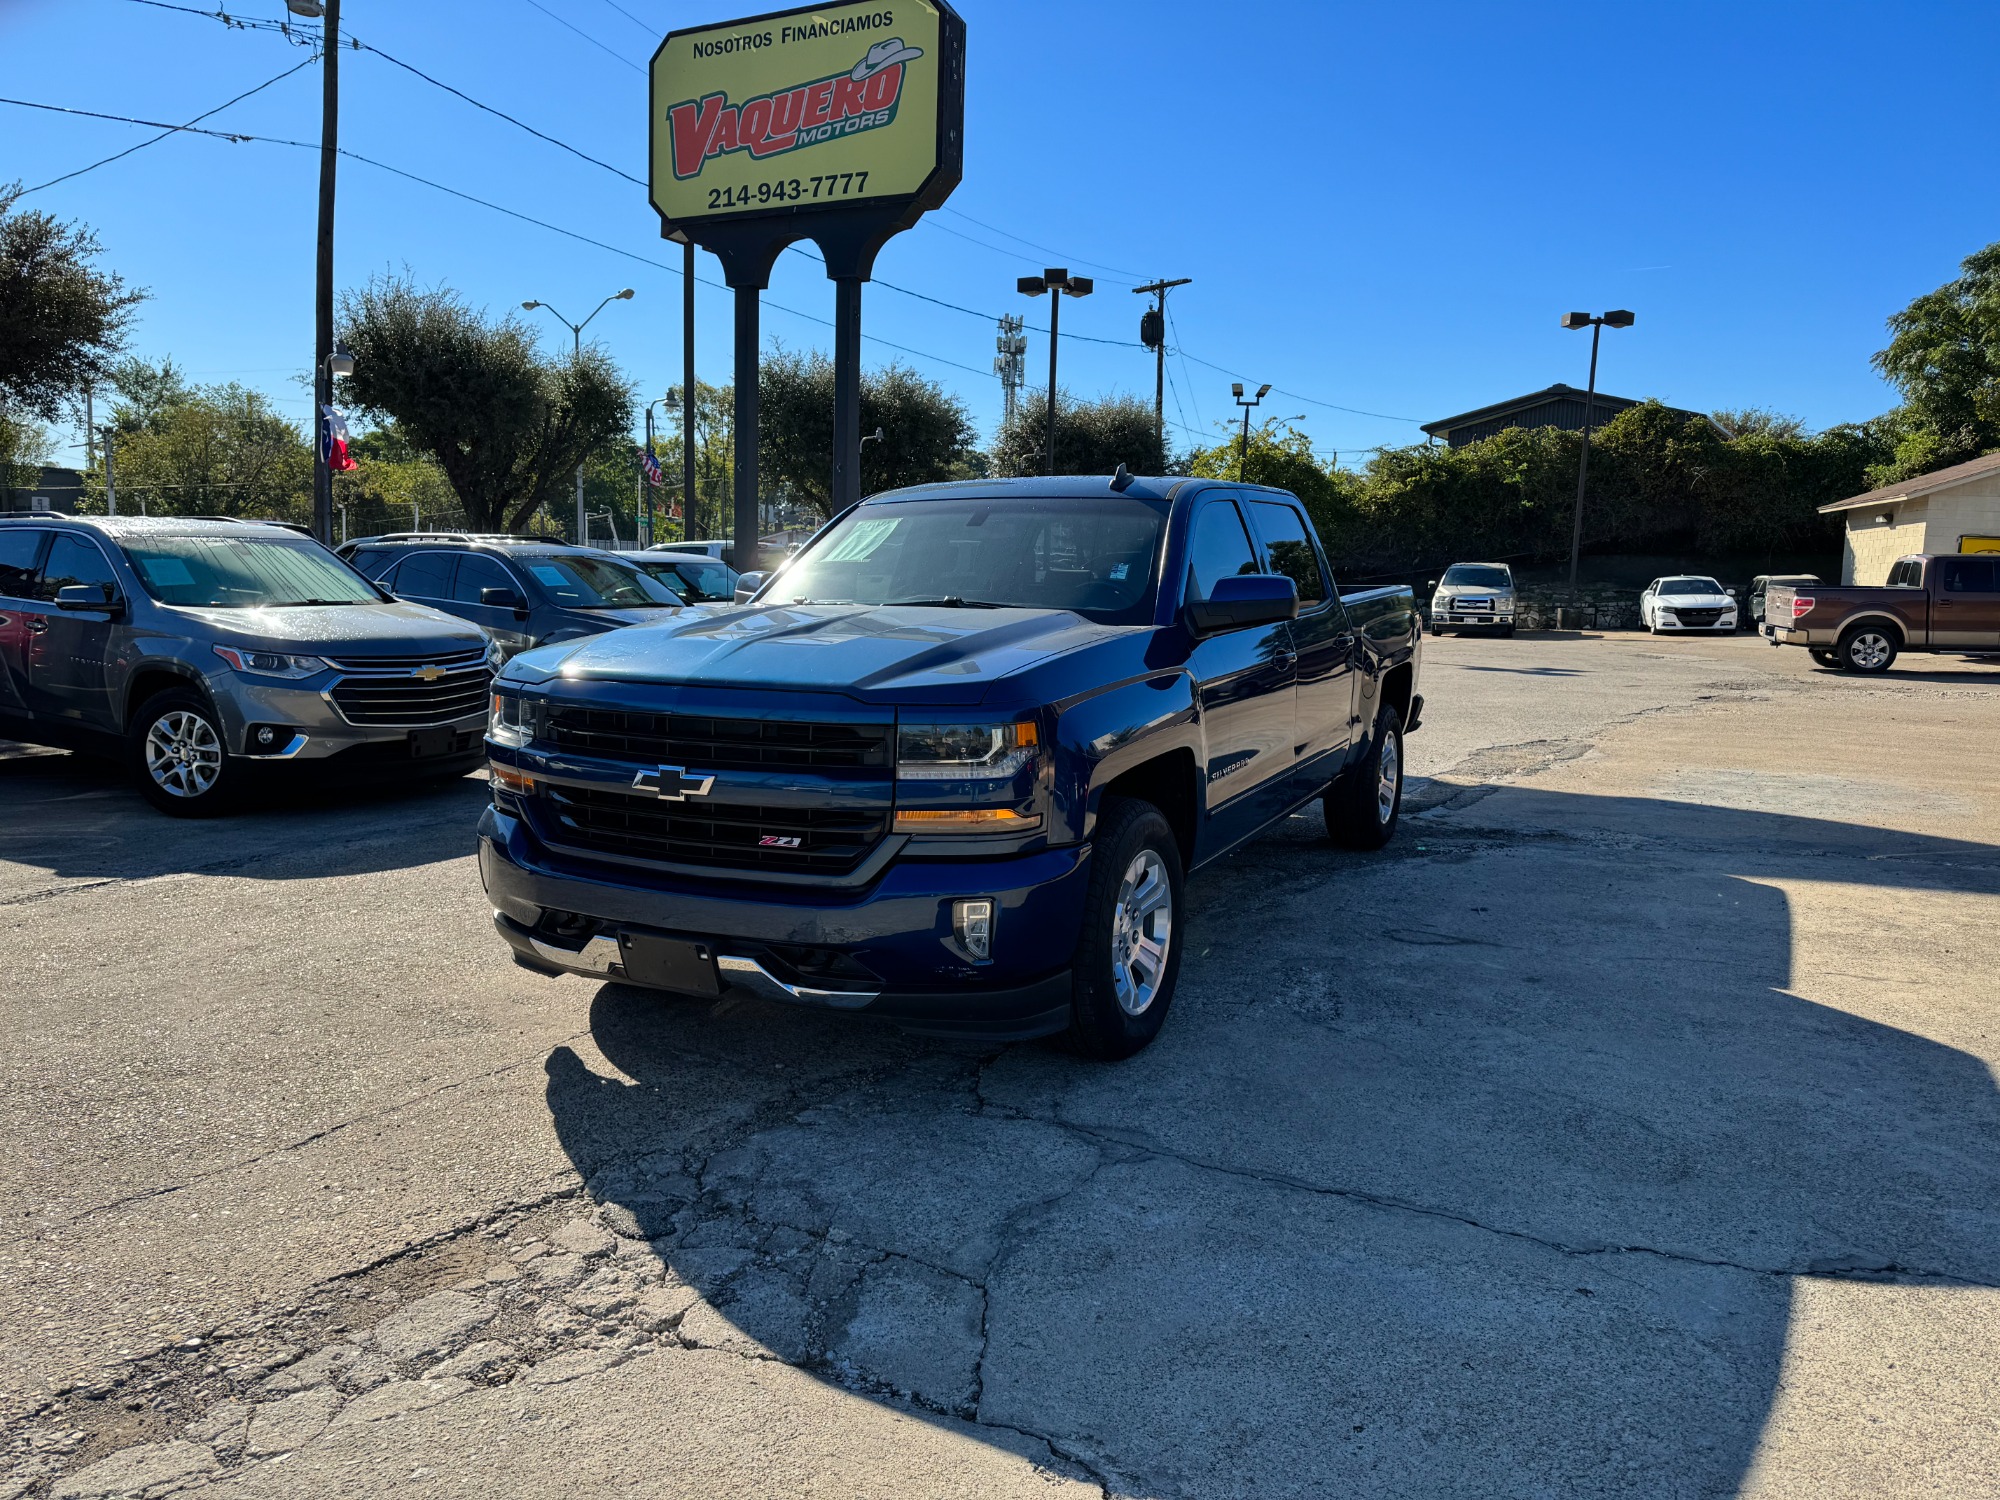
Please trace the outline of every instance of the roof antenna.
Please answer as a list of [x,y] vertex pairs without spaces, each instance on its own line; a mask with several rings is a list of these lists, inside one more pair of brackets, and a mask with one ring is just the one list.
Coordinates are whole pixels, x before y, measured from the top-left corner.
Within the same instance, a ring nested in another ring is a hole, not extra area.
[[1125,464],[1120,462],[1113,477],[1110,481],[1110,488],[1115,492],[1123,493],[1134,481]]

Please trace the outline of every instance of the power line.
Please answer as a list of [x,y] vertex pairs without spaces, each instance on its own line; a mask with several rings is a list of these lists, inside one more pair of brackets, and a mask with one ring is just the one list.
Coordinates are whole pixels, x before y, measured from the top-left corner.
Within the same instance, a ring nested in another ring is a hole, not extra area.
[[603,0],[606,4],[652,36],[657,37],[661,34],[657,29],[625,9],[614,0]]
[[525,0],[526,3],[625,65],[644,76],[646,70],[625,56],[541,4],[536,0]]
[[316,61],[316,56],[309,56],[293,67],[178,126],[165,129],[157,136],[71,172],[23,190],[18,196],[25,196],[72,179],[119,160],[182,131],[284,80]]
[[295,44],[316,47],[320,44],[320,33],[314,29],[295,25],[288,21],[237,17],[221,9],[211,11],[170,3],[166,0],[128,0],[149,7],[184,13],[218,21],[232,29],[249,31],[253,30],[281,34]]
[[[1055,250],[979,220],[946,204],[943,211],[992,232],[1048,255],[1063,256],[1064,252]],[[1067,257],[1079,264],[1143,279],[1145,274],[1079,257]]]

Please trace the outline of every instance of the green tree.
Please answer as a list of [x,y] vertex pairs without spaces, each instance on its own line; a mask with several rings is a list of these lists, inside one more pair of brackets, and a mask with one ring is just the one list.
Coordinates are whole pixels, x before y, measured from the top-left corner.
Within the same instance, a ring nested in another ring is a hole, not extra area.
[[111,413],[115,430],[115,475],[122,508],[154,515],[220,515],[304,521],[310,518],[312,449],[301,427],[275,410],[268,397],[235,384],[188,387],[167,364],[156,367],[129,360],[118,367]]
[[[1132,474],[1157,475],[1165,471],[1168,460],[1156,433],[1152,404],[1133,395],[1118,393],[1086,402],[1062,391],[1057,404],[1055,472],[1065,475],[1111,475],[1122,462]],[[1003,476],[1031,476],[1046,473],[1047,431],[1047,392],[1027,392],[1017,407],[1014,421],[1004,424],[994,443],[991,456],[993,472]]]
[[511,314],[491,322],[448,289],[421,290],[406,278],[383,276],[342,298],[340,335],[355,355],[356,371],[342,381],[342,394],[358,411],[395,424],[413,447],[435,459],[458,497],[467,525],[477,530],[517,531],[544,508],[559,513],[577,467],[603,443],[630,429],[633,413],[632,389],[600,348],[587,347],[576,358],[545,358],[529,329]]
[[102,248],[90,229],[34,211],[16,211],[20,184],[0,185],[0,406],[13,407],[17,421],[23,414],[53,421],[75,405],[85,386],[110,374],[110,359],[121,350],[133,309],[145,296],[94,265]]
[[[976,436],[964,403],[909,368],[893,365],[861,374],[860,429],[865,435],[881,430],[882,440],[863,442],[859,461],[862,494],[967,476],[973,469]],[[791,352],[780,347],[765,356],[760,365],[759,475],[823,516],[832,515],[831,470],[833,443],[834,367],[824,354]]]
[[333,498],[337,522],[350,537],[423,527],[466,525],[462,508],[443,471],[433,459],[415,449],[396,425],[389,423],[355,433],[348,448],[358,467],[333,476]]
[[52,462],[55,450],[48,431],[36,422],[14,419],[0,409],[0,494],[19,488],[30,488],[38,482],[40,467]]
[[1884,483],[1973,458],[2000,447],[2000,241],[1967,256],[1958,278],[1920,297],[1888,320],[1891,342],[1871,359],[1876,370],[1902,393],[1904,405],[1894,425],[1896,444],[1893,459],[1880,466],[1879,481]]
[[[663,471],[663,488],[656,492],[656,537],[675,540],[683,536],[715,537],[732,532],[734,469],[734,385],[714,386],[697,380],[695,429],[696,489],[691,501],[683,506],[679,486],[682,482],[683,450],[679,427],[683,396],[681,385],[670,386],[656,422],[655,455]],[[668,516],[678,508],[682,519],[673,522]]]

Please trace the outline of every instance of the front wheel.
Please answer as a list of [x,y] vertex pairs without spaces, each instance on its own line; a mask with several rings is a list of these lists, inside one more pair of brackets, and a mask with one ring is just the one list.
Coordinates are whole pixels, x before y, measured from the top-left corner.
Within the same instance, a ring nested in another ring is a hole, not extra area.
[[128,759],[142,795],[156,808],[172,816],[203,817],[225,812],[234,798],[241,769],[235,758],[227,754],[220,718],[204,696],[191,689],[173,687],[150,698],[135,716],[128,730]]
[[1149,1045],[1162,1028],[1173,996],[1181,959],[1176,923],[1183,896],[1183,871],[1178,843],[1165,817],[1149,802],[1119,798],[1107,800],[1093,837],[1089,881],[1084,898],[1083,924],[1072,968],[1071,1044],[1085,1056],[1106,1061],[1128,1058]]
[[1886,627],[1864,624],[1852,627],[1842,635],[1837,648],[1838,662],[1843,669],[1871,675],[1886,672],[1898,654],[1898,643]]
[[1840,665],[1840,659],[1836,652],[1827,649],[1811,648],[1808,653],[1813,661],[1824,667],[1837,669]]
[[1401,716],[1393,705],[1382,706],[1368,753],[1325,792],[1323,804],[1329,836],[1343,847],[1360,850],[1377,850],[1391,841],[1398,823],[1403,786],[1402,763],[1403,734]]

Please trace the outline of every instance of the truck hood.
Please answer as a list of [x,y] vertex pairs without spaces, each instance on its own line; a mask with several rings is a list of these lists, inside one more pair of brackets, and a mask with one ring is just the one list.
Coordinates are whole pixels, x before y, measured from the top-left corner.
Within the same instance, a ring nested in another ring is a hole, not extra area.
[[409,655],[484,647],[486,637],[476,626],[423,605],[400,602],[351,605],[233,609],[174,608],[172,612],[197,620],[224,642],[250,648],[294,650],[302,654]]
[[1043,659],[1125,633],[1130,628],[1097,625],[1071,612],[1045,610],[814,605],[810,606],[741,606],[680,613],[659,624],[647,624],[520,654],[505,668],[506,679],[530,683],[559,675],[567,679],[852,692],[927,689],[961,701],[976,701],[992,681]]

